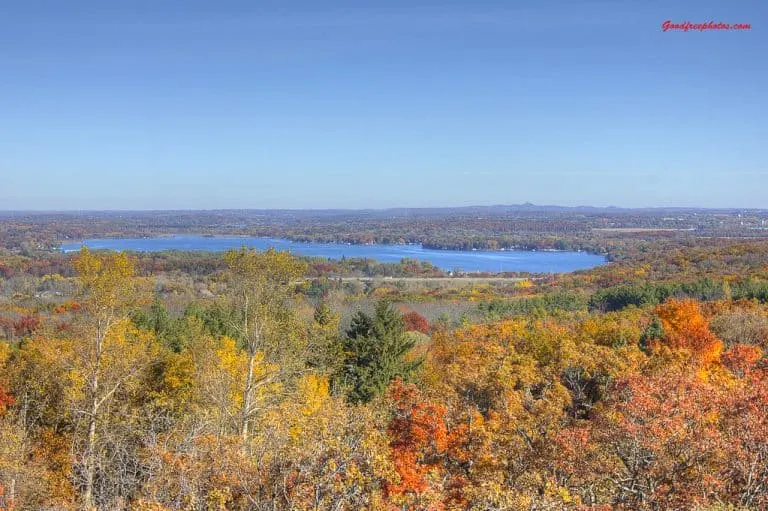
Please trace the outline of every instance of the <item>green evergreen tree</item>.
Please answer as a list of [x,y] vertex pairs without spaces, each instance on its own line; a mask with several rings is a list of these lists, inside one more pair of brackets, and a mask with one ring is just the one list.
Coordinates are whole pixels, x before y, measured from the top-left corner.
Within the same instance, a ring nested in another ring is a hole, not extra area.
[[147,310],[137,310],[131,316],[134,323],[139,328],[153,332],[162,344],[177,353],[181,351],[184,347],[182,342],[180,333],[183,327],[178,320],[171,317],[162,301],[161,297],[156,295],[152,303]]
[[223,306],[220,302],[215,302],[209,305],[205,305],[193,302],[184,310],[184,318],[194,318],[198,319],[202,322],[207,333],[216,338],[223,336],[227,336],[233,338],[237,338],[238,334],[232,325],[235,322],[237,313],[232,308]]
[[355,403],[365,403],[384,392],[390,381],[398,377],[407,381],[413,373],[422,364],[422,359],[406,360],[406,356],[415,344],[414,340],[409,340],[405,334],[405,327],[402,317],[387,300],[381,300],[376,305],[373,318],[361,311],[354,315],[344,341],[344,364],[334,379],[337,387],[346,389],[348,401]]
[[664,336],[663,325],[658,317],[654,317],[651,323],[646,327],[639,340],[640,349],[647,352],[650,347],[650,343],[655,340],[661,340]]
[[325,302],[320,302],[315,309],[313,320],[308,330],[311,347],[307,362],[309,367],[325,374],[334,375],[340,370],[344,361],[344,352],[343,339],[339,329],[340,321],[340,315],[332,310]]

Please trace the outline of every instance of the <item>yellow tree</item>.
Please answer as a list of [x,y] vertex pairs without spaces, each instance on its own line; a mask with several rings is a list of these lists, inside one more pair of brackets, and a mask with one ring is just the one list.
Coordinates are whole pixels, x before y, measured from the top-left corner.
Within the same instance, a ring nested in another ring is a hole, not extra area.
[[84,509],[93,509],[96,504],[94,482],[102,453],[99,447],[99,427],[103,428],[106,410],[116,395],[150,360],[150,344],[146,335],[133,329],[127,317],[128,308],[136,303],[140,296],[140,287],[135,275],[134,261],[124,253],[93,254],[84,247],[73,263],[78,275],[79,291],[82,310],[72,344],[71,358],[72,372],[82,392],[75,400],[75,415],[83,418],[85,425],[84,432],[75,442],[82,451],[82,505]]
[[[27,340],[11,353],[4,367],[0,362],[0,405],[3,400],[2,388],[5,383],[14,405],[8,408],[4,417],[0,409],[0,451],[6,449],[5,454],[0,452],[0,464],[14,460],[23,462],[15,471],[13,484],[6,484],[6,494],[15,493],[16,504],[23,509],[48,507],[65,509],[72,503],[73,492],[69,482],[72,474],[70,453],[72,437],[69,433],[72,415],[73,376],[70,361],[71,341],[45,336],[35,336]],[[3,350],[0,342],[0,360]],[[0,485],[3,478],[0,468]]]
[[266,363],[262,352],[258,352],[252,357],[246,351],[238,349],[234,340],[226,336],[216,340],[205,338],[195,346],[196,385],[204,404],[196,412],[206,417],[215,425],[215,436],[219,439],[232,431],[239,431],[243,406],[243,383],[250,372],[251,381],[261,383],[253,386],[250,397],[250,408],[255,411],[262,407],[268,393],[276,393],[281,386],[270,377],[278,373],[280,368],[275,364]]
[[[7,410],[14,402],[14,398],[7,390],[5,379],[0,373],[0,505],[5,501],[8,508],[13,509],[15,503],[17,482],[20,474],[23,470],[24,446],[24,441],[21,430],[13,420],[8,417]],[[5,343],[0,342],[0,369],[5,369],[9,350]]]
[[294,381],[294,390],[278,405],[254,420],[254,436],[251,458],[258,460],[260,477],[251,481],[241,480],[240,485],[271,509],[289,509],[299,511],[326,509],[350,510],[355,509],[388,509],[383,501],[383,482],[396,477],[388,452],[386,432],[379,425],[386,410],[377,411],[367,407],[350,406],[342,396],[331,396],[328,377],[310,371]]
[[[305,274],[307,265],[287,253],[270,249],[264,252],[243,248],[227,252],[225,257],[232,279],[232,297],[238,312],[238,323],[234,325],[248,358],[245,377],[243,382],[239,432],[244,445],[248,441],[250,424],[257,409],[254,397],[260,387],[274,384],[289,366],[284,360],[298,349],[291,333],[292,314],[289,305],[292,282]],[[278,368],[259,375],[255,372],[261,355],[265,355],[272,361],[282,362]]]

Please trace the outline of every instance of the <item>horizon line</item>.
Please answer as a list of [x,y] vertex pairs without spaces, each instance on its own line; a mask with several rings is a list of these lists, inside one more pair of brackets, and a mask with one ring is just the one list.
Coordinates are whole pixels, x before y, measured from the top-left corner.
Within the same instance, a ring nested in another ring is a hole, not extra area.
[[328,207],[324,208],[241,208],[204,208],[200,209],[190,208],[161,209],[157,208],[143,208],[131,209],[127,208],[107,209],[90,208],[78,209],[4,209],[0,208],[0,214],[13,213],[64,213],[68,214],[97,213],[143,213],[166,212],[235,212],[239,211],[280,212],[380,212],[403,210],[448,210],[482,208],[486,209],[495,208],[538,208],[614,210],[634,211],[643,210],[684,210],[717,211],[737,210],[748,211],[768,211],[768,207],[763,208],[757,207],[721,206],[717,207],[697,206],[597,206],[585,204],[575,206],[552,204],[536,204],[529,202],[514,204],[480,204],[449,206],[400,206],[373,208]]

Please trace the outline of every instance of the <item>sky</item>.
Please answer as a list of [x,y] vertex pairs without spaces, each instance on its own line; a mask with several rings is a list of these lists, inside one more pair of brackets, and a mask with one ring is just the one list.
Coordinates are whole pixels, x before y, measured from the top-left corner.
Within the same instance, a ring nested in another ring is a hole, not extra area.
[[[434,207],[523,203],[638,207],[677,206],[768,208],[768,1],[640,0],[423,1],[419,0],[313,1],[142,0],[78,1],[8,0],[0,3],[0,210],[18,210]],[[751,31],[662,31],[663,21],[751,23]]]

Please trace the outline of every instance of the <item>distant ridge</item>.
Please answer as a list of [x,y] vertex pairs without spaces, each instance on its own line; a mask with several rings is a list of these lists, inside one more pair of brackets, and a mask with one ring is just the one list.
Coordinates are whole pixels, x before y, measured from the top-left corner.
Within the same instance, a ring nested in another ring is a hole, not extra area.
[[267,209],[249,208],[209,209],[186,209],[110,210],[0,210],[0,217],[13,217],[31,215],[113,216],[128,215],[134,216],[153,215],[180,215],[204,213],[209,214],[228,214],[237,213],[249,216],[329,216],[359,215],[382,216],[424,215],[428,216],[452,214],[456,215],[471,214],[499,215],[514,213],[566,213],[597,214],[606,213],[615,214],[628,213],[658,214],[675,213],[713,213],[732,214],[740,212],[768,212],[768,208],[740,208],[736,207],[724,208],[684,207],[665,206],[659,207],[645,207],[595,206],[583,205],[577,206],[537,205],[530,202],[520,204],[478,205],[461,206],[425,207],[366,208],[362,209],[344,208],[330,208],[287,209],[271,208]]

